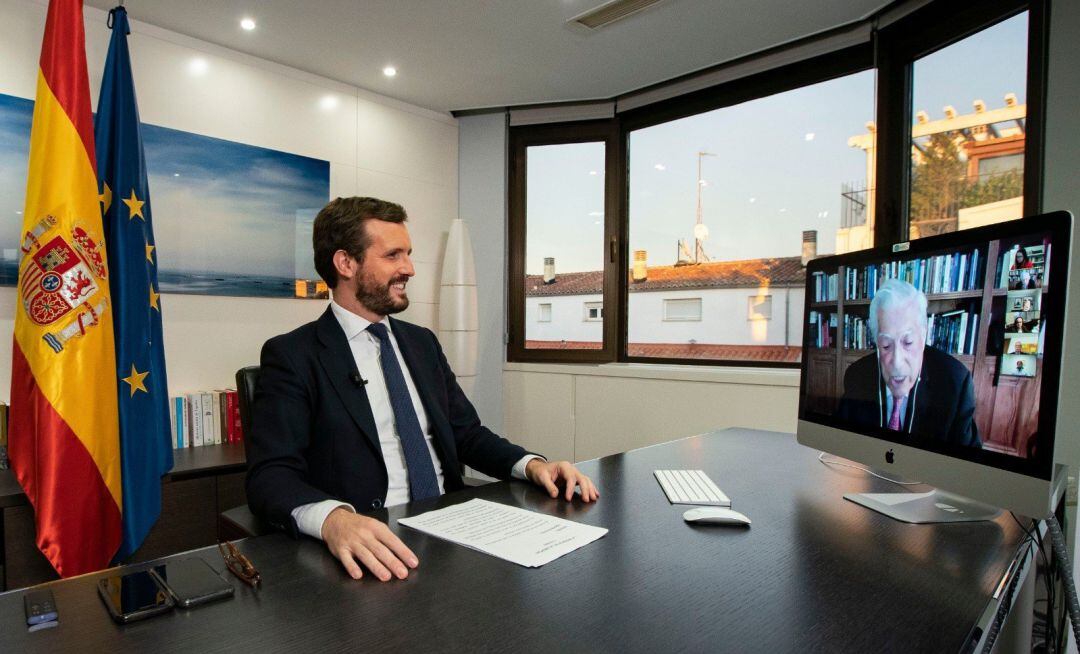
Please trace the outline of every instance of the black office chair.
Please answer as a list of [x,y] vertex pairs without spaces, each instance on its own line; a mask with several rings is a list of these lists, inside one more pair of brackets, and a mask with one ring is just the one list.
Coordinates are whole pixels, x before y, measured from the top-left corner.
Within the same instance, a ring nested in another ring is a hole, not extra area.
[[[261,519],[254,515],[246,504],[222,512],[219,516],[218,525],[218,540],[229,540],[272,533],[273,529]],[[236,374],[237,397],[241,426],[244,437],[245,454],[247,454],[247,437],[250,432],[251,420],[251,409],[254,399],[254,394],[259,372],[259,366],[248,366],[238,370]]]

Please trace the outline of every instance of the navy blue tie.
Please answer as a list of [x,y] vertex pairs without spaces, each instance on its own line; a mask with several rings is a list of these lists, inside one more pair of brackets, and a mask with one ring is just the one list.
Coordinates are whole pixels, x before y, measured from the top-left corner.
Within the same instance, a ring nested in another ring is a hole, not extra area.
[[428,447],[420,426],[403,373],[397,359],[395,351],[390,341],[387,327],[380,323],[371,323],[367,329],[379,340],[381,365],[395,419],[396,428],[404,455],[409,481],[410,499],[414,501],[423,500],[439,496],[438,482]]

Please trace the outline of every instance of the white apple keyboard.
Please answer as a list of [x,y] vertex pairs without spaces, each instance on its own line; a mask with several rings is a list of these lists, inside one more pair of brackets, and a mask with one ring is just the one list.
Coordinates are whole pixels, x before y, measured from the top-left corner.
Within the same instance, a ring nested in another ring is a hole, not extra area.
[[702,470],[655,470],[654,475],[672,504],[686,504],[725,507],[730,507],[731,501]]

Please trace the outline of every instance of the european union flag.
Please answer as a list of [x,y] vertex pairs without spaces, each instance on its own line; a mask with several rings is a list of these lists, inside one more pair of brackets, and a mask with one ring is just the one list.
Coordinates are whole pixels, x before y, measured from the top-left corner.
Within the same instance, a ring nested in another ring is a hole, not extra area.
[[169,420],[167,385],[162,333],[161,305],[157,288],[157,254],[153,233],[147,176],[127,40],[129,26],[125,9],[119,6],[110,12],[112,34],[102,83],[95,125],[95,139],[114,322],[122,477],[122,503],[123,539],[115,560],[128,558],[141,544],[161,511],[161,477],[173,467]]

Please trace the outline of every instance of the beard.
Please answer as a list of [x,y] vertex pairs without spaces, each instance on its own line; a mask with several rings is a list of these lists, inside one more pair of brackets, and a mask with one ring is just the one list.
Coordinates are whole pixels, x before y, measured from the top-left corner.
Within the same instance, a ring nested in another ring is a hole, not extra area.
[[391,285],[408,281],[408,277],[402,276],[393,278],[385,284],[380,284],[367,275],[360,278],[356,293],[356,299],[369,310],[380,315],[389,315],[398,313],[405,310],[409,305],[408,297],[404,296],[399,300],[395,300],[391,293]]

